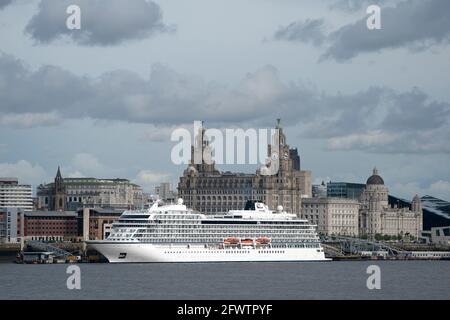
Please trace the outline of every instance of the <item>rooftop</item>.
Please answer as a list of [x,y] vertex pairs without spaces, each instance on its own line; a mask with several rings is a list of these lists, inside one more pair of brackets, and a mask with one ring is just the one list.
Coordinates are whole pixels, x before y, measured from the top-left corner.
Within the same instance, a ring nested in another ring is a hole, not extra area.
[[[88,185],[102,185],[113,184],[111,185],[118,184],[127,184],[135,186],[140,186],[136,184],[129,181],[131,180],[118,178],[110,179],[101,179],[88,177],[86,178],[63,178],[63,181],[65,185],[75,185],[79,184]],[[51,186],[55,183],[54,182],[50,182],[52,183],[45,184],[45,186]]]
[[18,184],[18,180],[17,178],[1,177],[0,178],[0,184],[9,184],[16,185]]
[[374,168],[373,173],[374,174],[370,177],[368,179],[366,183],[368,185],[384,185],[384,181],[381,176],[378,175],[378,171],[377,168]]
[[41,217],[76,217],[78,216],[77,212],[73,211],[26,211],[25,214],[26,216]]

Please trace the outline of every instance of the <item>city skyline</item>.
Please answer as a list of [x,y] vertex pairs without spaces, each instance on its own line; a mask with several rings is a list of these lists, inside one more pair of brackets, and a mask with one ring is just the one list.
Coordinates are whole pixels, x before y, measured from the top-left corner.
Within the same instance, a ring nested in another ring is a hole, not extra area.
[[[312,1],[257,1],[241,2],[198,1],[181,4],[175,1],[153,1],[148,9],[142,1],[136,1],[135,7],[123,10],[120,1],[114,1],[109,14],[127,13],[127,20],[117,26],[124,32],[117,32],[113,17],[93,11],[85,1],[58,1],[63,4],[77,3],[88,12],[84,27],[92,33],[86,38],[80,38],[58,27],[66,18],[49,11],[47,1],[9,1],[0,3],[0,37],[3,43],[0,52],[0,176],[18,177],[21,182],[34,185],[51,181],[59,164],[65,177],[127,178],[147,189],[163,181],[177,182],[186,166],[170,163],[170,133],[179,126],[190,127],[193,120],[205,120],[207,128],[273,128],[275,118],[281,118],[291,146],[297,147],[304,167],[312,171],[314,182],[319,184],[322,180],[364,182],[375,165],[381,171],[392,194],[409,199],[417,193],[450,200],[449,146],[445,138],[449,135],[450,93],[446,88],[450,78],[449,46],[450,24],[438,14],[448,11],[449,2],[436,0],[418,1],[409,0],[360,1],[329,0],[319,3]],[[382,6],[384,31],[390,35],[379,37],[356,27],[366,18],[365,7],[373,2]],[[253,172],[256,166],[235,166],[232,171]],[[417,16],[413,26],[408,17]]]

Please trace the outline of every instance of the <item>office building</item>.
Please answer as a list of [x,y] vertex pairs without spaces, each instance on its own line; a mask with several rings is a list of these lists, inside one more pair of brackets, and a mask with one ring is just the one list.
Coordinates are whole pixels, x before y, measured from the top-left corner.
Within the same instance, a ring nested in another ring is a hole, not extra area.
[[301,218],[306,219],[310,222],[317,225],[318,234],[325,235],[357,236],[359,235],[359,202],[351,199],[337,198],[315,197],[317,198],[303,198],[301,204]]

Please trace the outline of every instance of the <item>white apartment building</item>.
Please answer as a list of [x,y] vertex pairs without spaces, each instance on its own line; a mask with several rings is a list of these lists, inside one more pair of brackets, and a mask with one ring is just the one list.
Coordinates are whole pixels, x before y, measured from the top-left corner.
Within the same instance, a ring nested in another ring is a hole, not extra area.
[[17,178],[0,178],[0,207],[19,208],[28,211],[33,210],[33,204],[32,189],[31,185],[23,185],[19,184]]

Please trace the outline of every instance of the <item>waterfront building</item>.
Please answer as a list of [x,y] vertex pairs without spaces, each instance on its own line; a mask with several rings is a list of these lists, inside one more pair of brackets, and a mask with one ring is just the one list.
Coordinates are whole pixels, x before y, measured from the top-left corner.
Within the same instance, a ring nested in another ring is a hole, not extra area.
[[[57,241],[68,240],[74,240],[78,239],[78,221],[76,212],[60,211],[26,211],[16,208],[0,208],[0,242],[12,243],[16,243],[20,242],[22,233],[25,240]],[[21,224],[23,218],[23,227]]]
[[292,166],[293,170],[300,171],[301,165],[301,161],[300,157],[298,153],[298,149],[296,148],[292,148],[294,149],[289,149],[289,155],[291,160],[292,158]]
[[445,226],[447,227],[435,227],[431,228],[430,237],[431,243],[435,244],[444,245],[450,245],[450,226]]
[[[54,241],[81,241],[83,237],[84,225],[88,226],[88,234],[87,238],[93,240],[102,240],[106,238],[111,231],[112,225],[122,214],[123,210],[106,209],[100,208],[91,209],[87,208],[76,211],[25,211],[15,208],[0,208],[0,242],[11,243],[15,243],[20,242],[21,220],[23,216],[24,222],[23,228],[24,240]],[[87,210],[87,215],[84,217],[84,210]]]
[[31,185],[19,184],[17,178],[0,178],[0,207],[14,207],[19,208],[25,210],[33,210],[33,204],[32,189]]
[[16,207],[10,208],[2,207],[0,210],[0,243],[17,243],[21,241],[20,234],[20,222],[22,218],[21,216],[24,212],[23,209],[17,208]]
[[25,240],[56,241],[76,241],[79,239],[78,222],[78,214],[73,211],[32,211],[30,212],[25,212],[24,227],[24,232]]
[[[191,162],[180,178],[178,185],[178,195],[183,198],[187,206],[206,214],[224,213],[230,210],[243,209],[247,200],[256,200],[266,203],[271,209],[281,205],[289,212],[300,213],[301,197],[312,197],[312,179],[310,171],[300,170],[300,159],[297,149],[291,149],[288,144],[283,129],[278,121],[277,127],[278,133],[274,139],[278,139],[279,150],[271,150],[272,146],[268,146],[268,154],[272,155],[272,151],[278,151],[280,164],[278,173],[274,175],[262,175],[259,169],[253,174],[222,172],[215,168],[215,163],[208,164],[203,161],[200,165],[194,163],[194,147],[192,147]],[[209,145],[208,139],[204,134],[205,130],[198,134],[196,145],[203,152]]]
[[357,183],[339,182],[328,182],[326,188],[327,197],[338,198],[343,198],[359,200],[361,195],[365,189],[366,185]]
[[306,219],[311,223],[317,225],[318,234],[325,235],[358,236],[359,235],[359,202],[351,199],[337,198],[317,197],[315,198],[303,198],[301,204],[301,218]]
[[323,183],[316,185],[312,185],[312,197],[315,198],[321,197],[322,198],[327,197],[327,187],[324,181],[321,182]]
[[423,210],[423,229],[428,231],[435,227],[443,227],[450,226],[450,202],[445,200],[434,197],[429,195],[424,195],[426,196],[421,197],[421,201]]
[[421,234],[423,222],[423,216],[421,200],[417,194],[413,199],[410,206],[400,207],[397,205],[390,206],[388,202],[389,192],[388,188],[384,185],[384,181],[376,168],[373,171],[373,175],[368,178],[365,189],[361,196],[360,223],[360,234],[372,237],[378,234],[380,235],[399,236],[409,235],[418,239]]
[[37,201],[39,210],[63,211],[66,210],[77,210],[85,206],[93,208],[102,208],[121,209],[140,208],[144,206],[145,199],[142,188],[126,179],[108,179],[86,178],[63,178],[59,167],[54,182],[49,184],[41,185],[37,188]]
[[111,232],[113,223],[117,221],[120,217],[124,210],[120,210],[97,208],[92,208],[90,209],[86,208],[87,211],[85,216],[83,210],[78,210],[78,235],[80,236],[84,234],[83,226],[85,226],[84,219],[89,219],[89,225],[88,240],[102,240],[107,238]]
[[167,182],[162,182],[164,183],[160,183],[160,185],[155,187],[155,194],[159,197],[157,198],[167,202],[174,201],[175,201],[176,197],[176,192],[174,192],[172,188],[172,184]]

